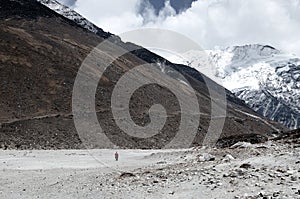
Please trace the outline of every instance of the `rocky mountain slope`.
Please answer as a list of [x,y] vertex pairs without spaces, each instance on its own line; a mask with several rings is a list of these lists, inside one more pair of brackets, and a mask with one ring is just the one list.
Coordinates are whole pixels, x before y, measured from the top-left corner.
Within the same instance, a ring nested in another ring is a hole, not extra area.
[[[72,96],[73,86],[78,70],[84,59],[94,47],[110,36],[118,46],[131,50],[134,44],[124,43],[118,38],[92,25],[96,29],[86,28],[86,23],[71,20],[63,16],[34,0],[0,0],[0,63],[0,147],[7,149],[46,149],[83,148],[82,141],[77,133],[73,120],[72,109]],[[195,90],[201,113],[201,119],[193,145],[201,145],[202,141],[208,130],[210,121],[218,120],[217,116],[211,119],[211,101],[210,96],[202,74],[187,66],[174,64],[143,48],[128,53],[114,61],[99,82],[96,94],[96,109],[99,122],[106,136],[117,146],[127,148],[159,148],[166,145],[175,135],[181,122],[180,108],[178,101],[170,91],[160,86],[146,86],[135,92],[130,102],[130,114],[136,124],[144,125],[150,123],[148,111],[153,104],[162,104],[167,111],[166,125],[157,135],[144,139],[127,135],[117,125],[114,121],[123,118],[114,118],[111,108],[111,96],[115,85],[119,78],[128,71],[136,66],[151,62],[154,68],[160,68],[154,63],[161,62],[181,73],[190,83]],[[249,108],[240,100],[227,91],[227,114],[221,138],[235,135],[258,134],[265,136],[285,130],[281,125],[269,121],[259,116]],[[181,81],[175,79],[172,85],[183,93],[187,93]],[[187,98],[187,106],[194,107],[189,102],[189,92]],[[101,147],[96,144],[88,147]],[[147,74],[140,74],[151,79]],[[212,83],[216,89],[219,85]],[[99,64],[103,64],[101,60]]]
[[[209,55],[216,67],[216,76],[221,78],[224,87],[232,91],[238,97],[246,102],[246,104],[258,113],[270,119],[278,122],[292,129],[300,128],[300,59],[293,55],[286,54],[270,46],[257,44],[253,45],[238,46],[226,48],[220,48],[207,51]],[[190,51],[184,55],[188,59],[191,66],[201,71],[201,65],[204,61],[196,55],[199,53]]]

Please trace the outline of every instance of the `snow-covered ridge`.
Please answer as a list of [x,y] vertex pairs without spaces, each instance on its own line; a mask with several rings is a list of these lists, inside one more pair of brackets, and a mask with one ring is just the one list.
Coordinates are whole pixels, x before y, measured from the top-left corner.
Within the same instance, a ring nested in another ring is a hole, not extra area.
[[99,29],[98,27],[89,21],[73,10],[68,7],[64,5],[63,5],[55,0],[37,0],[37,1],[51,9],[61,15],[75,22],[81,26],[96,34],[98,33]]
[[[300,59],[292,55],[284,53],[268,45],[263,45],[256,44],[252,45],[237,46],[226,48],[218,48],[206,51],[210,60],[215,66],[215,76],[219,77],[222,81],[223,86],[232,91],[238,97],[244,100],[254,110],[271,119],[279,122],[293,129],[300,127]],[[188,62],[187,63],[201,72],[202,68],[206,66],[200,52],[190,51],[182,55]]]

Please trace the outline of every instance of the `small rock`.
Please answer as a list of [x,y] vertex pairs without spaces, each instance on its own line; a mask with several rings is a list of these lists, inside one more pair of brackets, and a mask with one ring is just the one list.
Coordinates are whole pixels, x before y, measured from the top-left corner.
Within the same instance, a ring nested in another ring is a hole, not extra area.
[[285,173],[287,171],[285,169],[279,168],[276,170],[281,173]]
[[134,177],[136,176],[132,173],[127,172],[123,172],[120,176],[120,178],[133,177]]
[[175,191],[171,191],[173,192],[169,192],[170,195],[174,195]]
[[245,169],[241,168],[239,168],[235,170],[238,175],[241,176],[245,175],[246,173]]
[[295,176],[291,176],[291,181],[297,181],[297,177]]
[[273,175],[275,174],[270,173],[268,173],[268,176],[272,178],[276,177]]
[[263,192],[261,192],[257,195],[260,197],[265,197],[265,193]]
[[235,144],[230,147],[230,149],[241,148],[248,148],[252,147],[252,144],[247,142],[239,142]]
[[291,175],[295,174],[297,171],[292,170],[288,170],[286,173],[286,174]]
[[199,161],[203,162],[208,161],[214,161],[215,160],[215,156],[212,155],[207,153],[204,153],[203,155],[199,157]]
[[231,156],[233,155],[227,154],[222,161],[227,162],[228,162],[235,159],[233,158],[235,157]]
[[251,168],[251,164],[247,163],[243,163],[245,164],[240,165],[240,168],[247,169]]

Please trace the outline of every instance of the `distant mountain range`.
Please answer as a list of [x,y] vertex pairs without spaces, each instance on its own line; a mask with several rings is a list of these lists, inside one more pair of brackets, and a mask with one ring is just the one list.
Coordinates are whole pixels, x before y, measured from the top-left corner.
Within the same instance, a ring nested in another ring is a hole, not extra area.
[[[215,75],[221,79],[223,86],[231,91],[238,97],[246,102],[246,104],[258,113],[270,119],[278,122],[292,129],[300,128],[300,59],[294,55],[287,54],[280,51],[271,46],[267,45],[253,44],[254,45],[237,46],[206,51],[216,68]],[[191,51],[184,54],[184,57],[188,60],[187,64],[201,72],[203,64],[203,58],[199,56],[199,52]]]

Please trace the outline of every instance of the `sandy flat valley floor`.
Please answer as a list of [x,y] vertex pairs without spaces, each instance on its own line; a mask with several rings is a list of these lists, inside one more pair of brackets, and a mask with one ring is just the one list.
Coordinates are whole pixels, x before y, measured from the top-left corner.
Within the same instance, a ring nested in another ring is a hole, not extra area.
[[300,147],[293,144],[285,144],[277,142],[268,142],[263,144],[252,145],[248,143],[239,143],[230,148],[223,149],[209,148],[199,148],[176,150],[118,150],[120,157],[119,161],[114,161],[114,154],[116,150],[70,150],[48,151],[24,151],[0,150],[0,198],[161,198],[250,198],[283,198],[300,199]]

